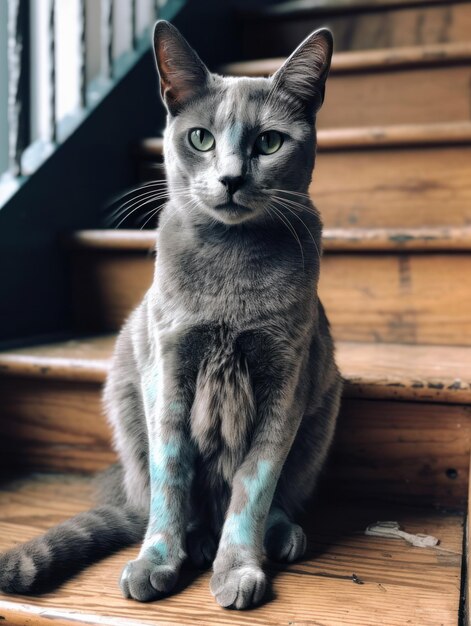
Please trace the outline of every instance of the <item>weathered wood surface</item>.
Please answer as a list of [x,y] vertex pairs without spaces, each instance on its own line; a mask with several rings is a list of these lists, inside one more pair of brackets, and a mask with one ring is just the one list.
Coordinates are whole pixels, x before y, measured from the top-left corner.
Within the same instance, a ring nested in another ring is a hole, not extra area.
[[333,30],[336,50],[356,50],[390,48],[449,42],[468,41],[471,28],[471,6],[467,0],[385,0],[339,1],[313,1],[278,3],[260,8],[252,7],[240,13],[240,20],[242,24],[243,51],[246,58],[287,55],[311,32],[320,27],[327,26]]
[[471,160],[471,146],[444,146],[426,147],[418,146],[407,148],[378,148],[370,151],[362,149],[327,151],[319,155],[310,189],[311,197],[321,213],[326,227],[345,228],[363,227],[392,228],[413,228],[443,226],[469,226],[471,222],[471,186],[470,182]]
[[[334,55],[331,72],[327,85],[325,103],[318,117],[318,128],[330,128],[404,124],[422,124],[471,120],[471,113],[469,105],[471,70],[471,42],[459,43],[342,53]],[[283,59],[276,58],[230,64],[222,69],[227,74],[255,76],[272,74],[281,66]]]
[[[399,252],[404,250],[427,251],[471,251],[471,227],[454,227],[390,228],[325,228],[323,232],[323,248],[326,252],[367,250],[378,251],[394,251]],[[71,248],[77,249],[139,251],[150,252],[154,250],[158,239],[158,233],[154,230],[139,231],[124,229],[118,230],[88,230],[78,231],[67,241]]]
[[[394,48],[389,48],[335,53],[332,59],[331,77],[337,74],[344,74],[368,71],[378,71],[383,72],[389,69],[397,69],[438,68],[444,65],[461,64],[469,65],[471,61],[471,41],[467,40],[459,43],[441,43],[430,45],[422,45]],[[221,70],[228,74],[247,76],[267,76],[273,74],[284,62],[286,58],[267,58],[250,61],[236,62],[224,65]]]
[[451,277],[471,275],[471,255],[467,253],[383,253],[371,252],[363,254],[339,252],[323,256],[319,292],[332,325],[333,334],[337,340],[448,345],[471,345],[471,291],[466,281],[456,283]]
[[[353,342],[337,342],[336,351],[337,360],[346,383],[345,394],[348,397],[461,404],[471,404],[471,348],[455,346],[380,344]],[[36,378],[40,380],[73,381],[84,383],[104,383],[115,341],[115,335],[106,335],[18,349],[0,353],[0,379],[4,379],[6,385],[11,385],[11,378],[18,379]]]
[[[386,500],[463,507],[467,492],[471,421],[471,362],[469,348],[338,343],[337,359],[346,383],[342,410],[331,464],[326,473],[327,488],[362,497],[372,495]],[[110,434],[100,403],[101,383],[105,378],[114,341],[110,336],[84,341],[82,345],[76,341],[18,350],[0,356],[1,372],[0,459],[2,467],[29,467],[42,470],[92,472],[106,467],[116,459],[110,448]],[[87,353],[91,359],[87,382]]]
[[[0,395],[2,399],[0,413],[0,464],[3,472],[9,468],[27,467],[45,470],[91,472],[105,468],[116,459],[111,449],[111,434],[103,414],[101,402],[101,384],[96,382],[85,382],[73,379],[71,374],[68,380],[25,378],[0,378]],[[95,370],[91,369],[91,377],[95,377]]]
[[[335,503],[314,503],[304,519],[308,534],[308,553],[301,562],[288,566],[269,566],[272,595],[262,607],[244,612],[226,611],[216,606],[208,588],[210,573],[192,572],[185,567],[180,593],[149,605],[122,599],[117,583],[120,571],[129,558],[135,558],[139,547],[124,550],[91,567],[54,592],[35,598],[0,596],[0,614],[8,624],[33,624],[37,626],[84,624],[94,623],[110,626],[133,626],[147,624],[155,626],[184,625],[270,625],[377,626],[381,623],[390,626],[417,626],[458,625],[463,516],[397,505],[387,506],[365,502],[353,504],[338,497]],[[5,549],[20,541],[29,539],[62,520],[88,507],[90,503],[90,489],[87,482],[77,477],[37,477],[4,484],[0,496],[0,549]],[[365,527],[377,520],[397,520],[407,532],[432,534],[440,539],[439,547],[426,549],[415,548],[400,540],[364,536]]]
[[331,488],[342,493],[361,498],[366,494],[372,498],[438,506],[447,506],[466,510],[468,492],[469,456],[471,445],[471,408],[467,406],[418,402],[397,402],[382,400],[365,400],[344,398],[331,458],[325,472],[325,487],[327,491]]
[[[333,327],[334,335],[338,340],[464,345],[471,344],[471,293],[466,282],[451,281],[449,276],[467,276],[471,271],[470,228],[463,229],[459,238],[453,241],[452,232],[441,228],[436,231],[396,230],[348,231],[344,229],[327,231],[321,272],[320,293]],[[107,234],[83,233],[74,241],[73,272],[77,323],[82,330],[118,330],[132,309],[137,305],[152,282],[154,233],[133,234],[129,237],[123,232],[108,239]],[[361,237],[362,233],[367,234],[364,246]]]

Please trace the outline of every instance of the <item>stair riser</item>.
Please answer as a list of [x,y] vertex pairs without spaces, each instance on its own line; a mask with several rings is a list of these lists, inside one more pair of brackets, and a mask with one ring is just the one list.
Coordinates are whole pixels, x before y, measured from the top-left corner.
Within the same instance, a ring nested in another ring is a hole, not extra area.
[[[443,405],[345,398],[338,428],[336,442],[326,476],[326,488],[333,484],[351,496],[377,496],[382,498],[448,506],[461,506],[466,498],[470,423],[471,415],[470,409],[459,405],[443,407]],[[106,467],[116,459],[110,447],[110,432],[101,411],[100,398],[101,384],[34,379],[0,380],[2,399],[2,419],[0,423],[0,465],[11,469],[21,467],[44,471],[92,472]]]
[[19,378],[0,379],[0,394],[2,398],[2,418],[0,422],[0,442],[1,458],[0,463],[3,468],[28,467],[40,470],[93,472],[104,468],[115,460],[115,456],[111,449],[109,429],[101,414],[100,384],[71,381]]
[[395,228],[430,226],[461,226],[471,224],[471,145],[454,146],[407,147],[396,147],[377,149],[337,150],[321,152],[318,157],[310,192],[314,202],[321,212],[326,227],[368,227]]
[[[320,149],[310,190],[313,201],[321,212],[324,224],[327,228],[365,227],[398,228],[432,226],[462,226],[471,224],[471,145],[436,145],[432,146],[421,146],[357,149]],[[140,166],[141,180],[148,181],[154,179],[153,161],[142,159]]]
[[449,122],[469,120],[471,116],[469,103],[470,93],[471,65],[449,65],[412,69],[403,69],[341,74],[332,73],[327,83],[326,99],[318,118],[318,128],[328,128],[353,127],[382,125]]
[[[393,66],[394,57],[384,59],[379,67],[370,68],[361,63],[359,67],[338,67],[331,72],[327,85],[325,102],[318,116],[317,125],[318,129],[365,127],[386,125],[423,124],[469,121],[471,114],[469,103],[471,72],[471,61],[441,58],[440,54],[446,55],[446,51],[437,50],[429,53],[437,62],[419,68],[421,57],[405,66]],[[276,71],[280,64],[275,60],[264,66],[255,63],[250,66],[242,64],[229,66],[226,71],[238,75],[246,75],[257,76]],[[427,53],[423,52],[423,58],[427,58]]]
[[333,30],[336,50],[361,50],[462,41],[468,40],[471,29],[471,7],[469,3],[441,2],[443,3],[411,7],[392,7],[388,9],[371,10],[353,13],[345,9],[342,14],[332,15],[325,14],[317,18],[308,15],[282,20],[244,20],[243,36],[244,50],[247,58],[259,58],[271,56],[286,56],[312,31],[323,26],[328,26]]
[[[336,339],[358,341],[471,345],[471,291],[463,277],[471,275],[471,255],[464,253],[380,253],[328,253],[324,255],[321,273],[320,294],[329,316]],[[153,276],[153,259],[148,253],[139,253],[87,250],[85,254],[76,250],[74,263],[77,269],[74,283],[76,320],[81,329],[90,331],[117,330],[150,286]],[[463,280],[453,280],[461,276]]]

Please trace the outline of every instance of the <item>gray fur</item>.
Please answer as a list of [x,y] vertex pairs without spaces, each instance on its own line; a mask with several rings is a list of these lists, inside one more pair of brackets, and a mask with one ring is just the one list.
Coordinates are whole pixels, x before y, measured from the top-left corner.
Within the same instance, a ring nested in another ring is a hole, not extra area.
[[[322,223],[307,194],[315,158],[315,116],[321,102],[333,47],[328,31],[314,33],[301,45],[272,79],[226,78],[209,73],[173,26],[159,21],[155,31],[156,58],[161,77],[162,95],[170,113],[163,143],[170,200],[161,213],[155,276],[152,286],[119,335],[104,397],[121,465],[109,475],[107,514],[114,522],[106,526],[101,508],[73,519],[39,539],[11,551],[0,560],[0,589],[26,592],[35,589],[31,581],[46,580],[57,563],[74,562],[77,545],[113,545],[118,538],[124,545],[145,534],[139,557],[127,565],[121,579],[123,594],[143,602],[171,593],[187,553],[198,567],[214,561],[211,591],[223,607],[246,608],[261,601],[267,584],[261,564],[264,548],[270,558],[289,562],[303,556],[307,538],[294,520],[313,491],[333,437],[341,390],[328,323],[318,296]],[[272,155],[254,155],[253,148],[257,135],[273,129],[285,136],[281,148]],[[213,151],[197,152],[188,141],[189,130],[201,127],[211,131],[217,141]],[[239,187],[231,193],[226,178],[237,179]],[[41,549],[46,556],[41,563],[35,557]]]

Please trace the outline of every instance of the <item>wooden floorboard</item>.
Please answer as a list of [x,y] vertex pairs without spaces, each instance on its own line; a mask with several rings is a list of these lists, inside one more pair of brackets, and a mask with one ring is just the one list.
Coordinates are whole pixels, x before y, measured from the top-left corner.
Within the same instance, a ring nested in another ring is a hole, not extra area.
[[[405,626],[450,626],[458,624],[463,518],[449,513],[395,506],[386,509],[381,505],[358,502],[353,506],[348,502],[317,503],[308,516],[309,551],[305,559],[289,567],[270,567],[271,594],[264,606],[245,612],[224,611],[216,605],[208,590],[209,573],[196,573],[185,570],[179,594],[151,604],[139,604],[121,597],[117,584],[119,573],[127,560],[136,556],[138,547],[127,549],[93,566],[54,592],[40,597],[0,596],[0,616],[6,624],[62,625],[67,624],[146,625],[165,626],[170,624],[216,626],[271,625],[282,626]],[[3,484],[0,494],[0,550],[37,535],[44,529],[87,507],[90,501],[90,483],[80,478],[41,475]],[[367,537],[363,531],[367,525],[378,520],[397,520],[407,532],[432,534],[441,540],[438,548],[416,549],[402,540]]]

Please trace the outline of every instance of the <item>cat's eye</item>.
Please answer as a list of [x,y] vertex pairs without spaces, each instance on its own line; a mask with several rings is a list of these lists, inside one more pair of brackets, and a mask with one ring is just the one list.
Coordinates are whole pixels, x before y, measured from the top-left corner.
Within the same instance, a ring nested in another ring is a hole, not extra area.
[[215,145],[215,139],[213,135],[207,130],[203,128],[195,128],[189,131],[189,139],[190,143],[195,149],[199,151],[206,152],[213,149]]
[[263,133],[258,136],[255,142],[255,151],[259,154],[265,155],[269,155],[274,153],[278,151],[281,147],[283,143],[283,137],[281,133],[277,131],[272,130]]

